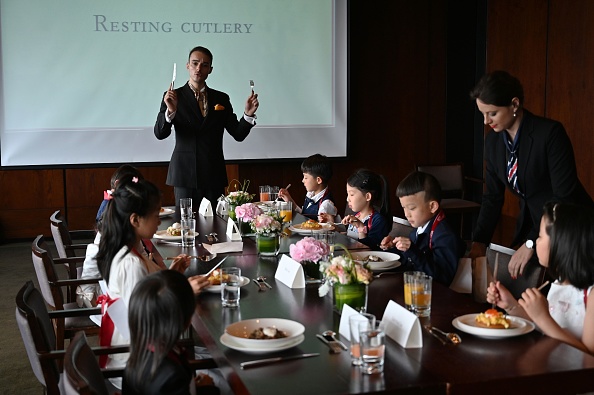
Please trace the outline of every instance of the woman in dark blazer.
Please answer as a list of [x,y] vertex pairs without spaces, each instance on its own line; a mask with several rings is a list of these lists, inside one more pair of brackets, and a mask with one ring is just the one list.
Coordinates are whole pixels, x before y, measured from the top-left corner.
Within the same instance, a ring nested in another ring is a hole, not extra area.
[[477,223],[473,233],[473,241],[469,257],[484,256],[501,214],[506,187],[520,199],[520,211],[511,247],[519,247],[509,263],[509,272],[513,279],[522,274],[526,265],[534,254],[534,243],[537,237],[544,204],[549,201],[571,202],[590,206],[594,205],[592,200],[578,179],[574,154],[571,142],[563,126],[560,122],[536,116],[523,108],[524,95],[522,86],[518,79],[503,71],[495,71],[482,77],[470,94],[484,118],[484,123],[492,129],[485,137],[486,187]]

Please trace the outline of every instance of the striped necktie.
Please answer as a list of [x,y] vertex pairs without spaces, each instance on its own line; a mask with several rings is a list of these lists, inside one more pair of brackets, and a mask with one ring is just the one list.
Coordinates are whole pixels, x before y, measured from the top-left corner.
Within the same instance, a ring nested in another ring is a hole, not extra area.
[[[517,147],[512,151],[511,149],[507,165],[507,174],[509,183],[514,190],[518,193],[520,193],[518,186],[517,177],[517,154],[516,156]],[[510,141],[509,145],[512,145]]]

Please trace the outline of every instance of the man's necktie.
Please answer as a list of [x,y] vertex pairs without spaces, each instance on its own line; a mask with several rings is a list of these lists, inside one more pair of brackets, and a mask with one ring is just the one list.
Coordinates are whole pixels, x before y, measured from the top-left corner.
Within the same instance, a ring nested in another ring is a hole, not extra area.
[[207,113],[207,100],[205,91],[202,91],[197,95],[198,105],[199,108],[203,117],[206,117]]

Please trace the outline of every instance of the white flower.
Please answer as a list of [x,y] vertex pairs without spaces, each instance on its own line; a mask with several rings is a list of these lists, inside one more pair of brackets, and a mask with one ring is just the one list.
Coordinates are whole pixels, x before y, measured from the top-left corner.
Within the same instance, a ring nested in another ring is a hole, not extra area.
[[324,297],[330,290],[331,287],[329,282],[327,281],[326,281],[319,287],[318,292],[319,290],[319,295],[320,297]]

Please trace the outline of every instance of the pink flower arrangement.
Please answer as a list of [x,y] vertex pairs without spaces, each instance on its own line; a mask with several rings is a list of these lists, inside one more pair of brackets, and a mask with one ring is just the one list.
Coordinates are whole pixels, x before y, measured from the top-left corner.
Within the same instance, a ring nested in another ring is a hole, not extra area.
[[280,233],[282,230],[282,218],[279,218],[277,214],[260,214],[251,222],[251,226],[254,231],[258,234],[263,235],[271,235]]
[[328,255],[330,250],[329,246],[325,243],[319,240],[317,240],[311,237],[306,237],[294,244],[290,245],[290,256],[296,261],[302,263],[306,261],[317,262]]
[[324,283],[319,289],[319,295],[324,296],[328,293],[333,283],[344,284],[355,284],[359,283],[368,284],[373,280],[373,273],[368,267],[354,261],[347,251],[347,255],[334,257],[330,262],[321,262],[321,270],[325,275],[326,280]]
[[254,221],[258,215],[262,214],[262,210],[256,205],[252,203],[245,203],[235,208],[236,217],[242,221],[246,223]]

